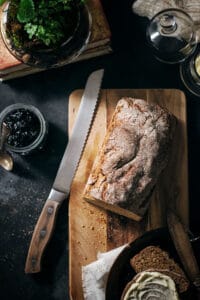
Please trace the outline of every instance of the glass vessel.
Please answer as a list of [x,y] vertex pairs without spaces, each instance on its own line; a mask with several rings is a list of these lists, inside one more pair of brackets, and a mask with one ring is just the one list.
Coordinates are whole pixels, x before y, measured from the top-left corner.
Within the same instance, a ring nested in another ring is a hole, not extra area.
[[43,115],[35,106],[30,105],[22,103],[18,103],[7,106],[0,114],[0,129],[4,121],[10,130],[10,133],[7,140],[6,145],[6,150],[17,153],[22,155],[26,155],[36,151],[42,149],[45,143],[47,137],[48,131],[48,124]]
[[180,66],[180,74],[182,81],[188,90],[198,97],[200,97],[200,44],[198,44],[197,48],[193,55],[184,61]]
[[[26,45],[18,45],[14,42],[15,38],[12,38],[9,32],[9,8],[12,2],[8,2],[4,7],[2,12],[1,25],[1,32],[2,38],[6,46],[13,56],[14,56],[19,60],[28,65],[39,68],[44,69],[52,68],[64,65],[71,62],[77,58],[83,51],[88,43],[91,32],[91,26],[92,20],[87,5],[82,5],[78,7],[73,11],[74,15],[72,16],[73,24],[70,35],[69,32],[66,37],[62,42],[62,43],[54,47],[50,48],[43,45],[33,45],[32,42],[31,47],[27,41]],[[67,14],[66,16],[65,16],[67,21]]]
[[189,56],[193,53],[196,47],[196,35],[192,18],[188,14],[183,11],[179,9],[167,9],[160,12],[153,17],[150,22],[147,28],[147,39],[156,58],[161,61],[170,64],[179,63],[185,60]]

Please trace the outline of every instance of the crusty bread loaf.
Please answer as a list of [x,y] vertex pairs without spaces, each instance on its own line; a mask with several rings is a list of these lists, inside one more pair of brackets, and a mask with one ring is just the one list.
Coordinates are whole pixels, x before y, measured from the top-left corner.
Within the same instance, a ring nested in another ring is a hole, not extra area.
[[129,300],[138,299],[142,300],[149,299],[155,299],[159,300],[163,299],[172,300],[179,300],[179,298],[174,281],[169,276],[162,274],[164,273],[154,272],[144,271],[142,272],[137,274],[125,287],[122,294],[121,299],[122,300]]
[[145,271],[156,271],[164,274],[172,278],[174,281],[177,287],[177,289],[180,293],[184,292],[188,289],[189,285],[189,281],[180,266],[175,262],[173,258],[170,258],[168,253],[157,246],[148,246],[142,250],[137,254],[130,260],[130,264],[137,274],[138,273]]
[[155,104],[149,104],[145,100],[129,98],[122,98],[118,102],[110,123],[102,146],[98,154],[84,191],[84,196],[87,201],[120,214],[136,220],[140,220],[147,210],[149,203],[148,199],[154,186],[161,172],[165,167],[167,163],[176,121],[175,117],[165,109]]

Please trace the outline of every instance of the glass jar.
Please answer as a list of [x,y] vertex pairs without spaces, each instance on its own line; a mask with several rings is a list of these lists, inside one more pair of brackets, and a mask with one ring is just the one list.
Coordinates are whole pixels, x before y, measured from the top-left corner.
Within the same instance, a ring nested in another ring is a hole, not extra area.
[[45,119],[42,113],[34,106],[21,103],[17,103],[6,107],[0,114],[0,129],[4,121],[10,130],[10,133],[7,139],[6,146],[6,150],[14,152],[22,155],[26,155],[43,148],[48,132],[48,124]]

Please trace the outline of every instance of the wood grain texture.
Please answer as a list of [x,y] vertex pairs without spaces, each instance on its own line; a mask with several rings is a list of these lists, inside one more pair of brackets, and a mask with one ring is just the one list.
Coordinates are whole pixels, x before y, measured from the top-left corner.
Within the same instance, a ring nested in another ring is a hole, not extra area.
[[47,200],[49,201],[46,201],[39,218],[35,227],[34,230],[29,248],[25,267],[25,273],[37,273],[41,271],[41,260],[45,249],[52,235],[54,228],[56,220],[57,212],[58,212],[59,204],[58,202],[51,200]]
[[[104,252],[131,241],[138,237],[146,230],[162,227],[166,225],[166,208],[168,204],[175,209],[184,223],[188,225],[188,190],[187,139],[186,116],[186,100],[184,94],[178,90],[153,90],[135,90],[131,89],[117,90],[101,90],[100,99],[96,114],[82,157],[74,179],[72,184],[69,202],[69,274],[70,298],[74,300],[78,299],[83,300],[81,273],[81,266],[86,265],[96,260],[98,251]],[[127,96],[144,99],[149,102],[156,103],[166,108],[176,116],[178,123],[173,150],[168,166],[161,175],[152,195],[149,212],[141,222],[137,222],[115,214],[110,212],[107,212],[86,202],[82,197],[84,188],[98,150],[105,136],[106,130],[111,118],[118,100],[123,97]],[[76,116],[80,102],[81,96],[83,91],[77,90],[72,93],[69,100],[69,135],[70,135]]]

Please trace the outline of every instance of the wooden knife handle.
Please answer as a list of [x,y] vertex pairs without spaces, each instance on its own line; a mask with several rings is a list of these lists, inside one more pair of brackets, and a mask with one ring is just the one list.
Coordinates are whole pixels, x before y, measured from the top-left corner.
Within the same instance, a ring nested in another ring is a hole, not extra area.
[[177,215],[171,210],[169,210],[167,217],[168,224],[169,230],[171,236],[176,249],[184,268],[187,275],[194,285],[198,288],[200,287],[200,270],[195,256],[193,250],[189,237],[186,230],[184,226]]
[[41,268],[41,259],[44,251],[52,235],[56,219],[57,212],[60,205],[57,201],[48,200],[45,204],[35,227],[29,249],[26,261],[25,269],[25,273],[35,273],[40,272]]

